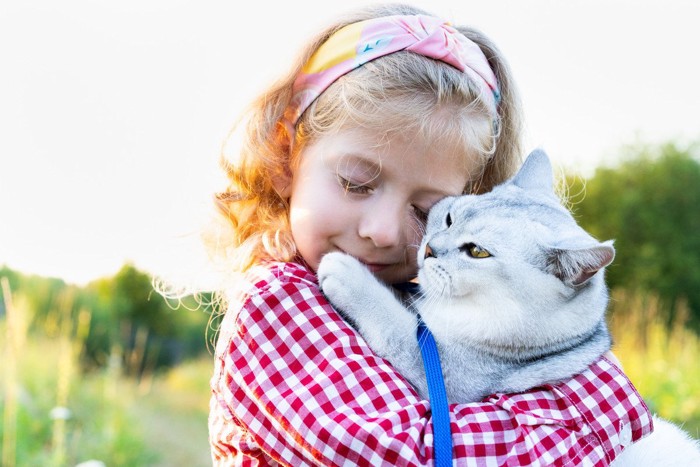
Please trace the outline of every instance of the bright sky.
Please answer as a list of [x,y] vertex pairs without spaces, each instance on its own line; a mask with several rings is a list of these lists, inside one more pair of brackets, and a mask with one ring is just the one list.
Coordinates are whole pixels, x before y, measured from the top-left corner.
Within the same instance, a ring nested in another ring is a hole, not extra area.
[[[220,187],[216,163],[221,142],[244,104],[290,65],[288,59],[320,26],[349,8],[372,2],[361,1],[296,0],[292,2],[197,0],[37,0],[30,2],[3,2],[0,20],[0,263],[25,272],[56,276],[80,283],[116,272],[127,260],[150,272],[178,277],[196,272],[201,256],[197,235],[209,211],[211,193]],[[700,139],[700,68],[698,62],[700,3],[694,0],[418,0],[413,3],[457,23],[475,25],[491,36],[508,56],[523,96],[529,128],[529,147],[543,146],[558,164],[584,171],[614,160],[617,148],[638,138],[647,142]]]

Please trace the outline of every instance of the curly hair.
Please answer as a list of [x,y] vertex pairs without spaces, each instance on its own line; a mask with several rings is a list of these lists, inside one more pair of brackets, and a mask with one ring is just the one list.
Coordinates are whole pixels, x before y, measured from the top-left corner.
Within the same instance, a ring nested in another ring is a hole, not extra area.
[[454,26],[481,48],[499,82],[501,95],[496,121],[480,98],[479,89],[467,75],[447,64],[406,51],[384,56],[355,69],[337,80],[304,112],[292,133],[281,121],[292,96],[292,83],[312,54],[337,30],[354,22],[391,15],[430,14],[411,6],[399,4],[388,4],[362,9],[336,22],[311,41],[298,57],[289,73],[255,100],[230,134],[221,157],[221,165],[228,179],[227,189],[214,197],[222,219],[204,238],[214,255],[224,259],[228,270],[242,272],[257,262],[266,260],[289,261],[296,256],[296,248],[290,231],[288,201],[277,190],[280,180],[287,179],[295,172],[302,150],[317,138],[350,126],[382,129],[388,137],[395,132],[415,131],[432,139],[457,138],[471,154],[477,154],[480,165],[463,191],[477,193],[487,191],[513,174],[520,162],[522,122],[520,104],[509,68],[498,48],[482,33],[470,27]]

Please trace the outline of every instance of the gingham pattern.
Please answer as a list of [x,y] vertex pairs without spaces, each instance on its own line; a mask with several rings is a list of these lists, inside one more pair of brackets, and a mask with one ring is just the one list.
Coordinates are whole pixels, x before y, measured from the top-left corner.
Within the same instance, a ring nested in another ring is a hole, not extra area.
[[[432,424],[428,401],[419,399],[413,389],[388,363],[373,355],[362,339],[335,313],[320,292],[314,274],[298,264],[287,263],[255,268],[231,305],[221,329],[212,384],[210,435],[214,465],[432,465]],[[570,381],[514,395],[494,395],[479,403],[452,405],[451,412],[455,464],[468,466],[525,465],[607,465],[627,444],[651,432],[651,419],[647,408],[628,379],[604,358]]]

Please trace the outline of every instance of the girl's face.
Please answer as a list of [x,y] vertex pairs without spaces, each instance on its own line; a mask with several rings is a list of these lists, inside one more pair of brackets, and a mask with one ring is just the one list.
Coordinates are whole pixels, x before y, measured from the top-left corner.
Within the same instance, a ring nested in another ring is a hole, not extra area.
[[377,277],[387,283],[402,282],[414,277],[416,272],[416,253],[421,239],[426,213],[434,204],[445,196],[461,194],[469,179],[469,166],[463,148],[442,141],[438,144],[413,135],[397,136],[381,139],[381,134],[365,130],[351,129],[317,139],[302,151],[299,166],[293,175],[287,194],[290,198],[290,218],[292,234],[299,252],[305,261],[316,271],[323,254],[337,250],[352,255],[368,266]]

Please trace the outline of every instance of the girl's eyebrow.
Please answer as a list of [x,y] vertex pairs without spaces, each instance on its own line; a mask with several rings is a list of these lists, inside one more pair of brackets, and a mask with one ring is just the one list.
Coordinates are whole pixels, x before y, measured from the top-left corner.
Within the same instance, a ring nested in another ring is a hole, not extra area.
[[437,187],[427,186],[422,188],[425,193],[431,196],[437,196],[441,198],[451,196],[455,196],[461,194],[462,188],[460,188],[460,193],[455,193],[451,191],[447,188],[443,186]]
[[364,171],[371,173],[376,176],[381,172],[382,166],[381,161],[377,160],[376,156],[369,156],[365,154],[352,152],[339,154],[336,159],[336,169],[344,168],[347,169],[351,168],[356,169],[358,168]]

